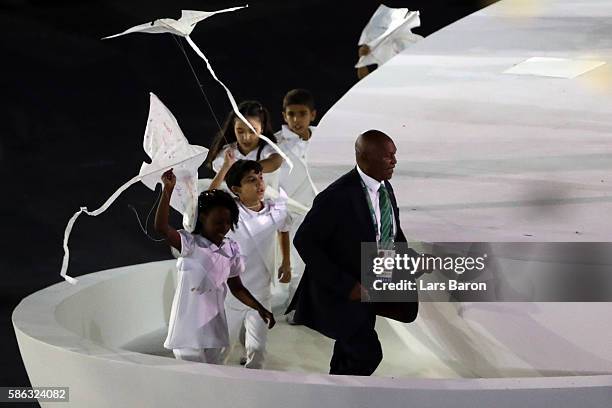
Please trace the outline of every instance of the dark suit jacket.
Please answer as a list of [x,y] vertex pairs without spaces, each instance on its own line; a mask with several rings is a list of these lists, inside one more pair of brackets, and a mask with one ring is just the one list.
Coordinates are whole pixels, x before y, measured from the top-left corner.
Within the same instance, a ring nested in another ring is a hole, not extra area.
[[[295,321],[334,339],[350,337],[375,311],[371,304],[351,301],[348,299],[350,291],[361,278],[361,242],[376,242],[376,234],[366,196],[361,183],[359,174],[355,167],[317,195],[310,210],[295,235],[294,244],[306,266],[302,279],[287,311],[295,310]],[[407,242],[400,224],[397,203],[390,183],[385,182],[391,198],[396,224],[395,242]],[[418,302],[401,304],[408,313],[410,321],[415,319],[418,311]]]

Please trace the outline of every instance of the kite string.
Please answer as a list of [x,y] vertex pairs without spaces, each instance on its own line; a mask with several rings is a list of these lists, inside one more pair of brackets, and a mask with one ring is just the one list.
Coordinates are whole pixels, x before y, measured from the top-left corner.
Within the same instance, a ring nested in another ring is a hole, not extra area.
[[[221,134],[223,133],[223,131],[219,121],[209,100],[204,90],[204,88],[192,64],[188,55],[180,41],[173,33],[172,37],[179,48],[183,54],[194,77],[203,96],[216,123]],[[223,136],[225,140],[225,136],[223,135]]]
[[97,216],[106,211],[111,204],[118,198],[118,196],[130,186],[140,180],[140,176],[136,176],[118,188],[104,203],[101,207],[93,211],[89,211],[86,207],[81,207],[69,220],[64,232],[63,246],[64,252],[60,274],[65,280],[72,284],[76,284],[78,280],[67,275],[70,254],[68,246],[69,238],[74,224],[81,213],[84,213],[90,216]]
[[166,239],[160,238],[162,239],[157,239],[151,236],[148,232],[148,225],[150,217],[153,211],[160,199],[162,190],[161,190],[148,213],[145,222],[144,227],[141,221],[138,213],[134,206],[128,203],[128,207],[135,213],[139,226],[141,230],[148,238],[154,242],[161,242]]

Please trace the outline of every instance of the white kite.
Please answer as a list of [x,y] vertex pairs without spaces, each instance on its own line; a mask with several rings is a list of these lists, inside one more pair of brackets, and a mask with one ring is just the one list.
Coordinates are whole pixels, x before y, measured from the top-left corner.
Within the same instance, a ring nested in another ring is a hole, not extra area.
[[195,227],[197,216],[197,206],[198,190],[197,186],[198,170],[208,152],[208,148],[190,144],[182,132],[177,121],[171,112],[152,92],[150,98],[150,108],[148,120],[143,142],[143,149],[151,159],[151,163],[143,163],[139,174],[143,183],[153,191],[160,180],[160,175],[171,167],[176,177],[176,184],[170,202],[171,206],[183,215],[183,227],[191,232]]
[[418,11],[410,11],[406,8],[390,8],[384,5],[380,5],[373,15],[364,29],[358,42],[358,45],[367,45],[370,49],[370,53],[361,57],[355,67],[358,68],[374,64],[382,65],[394,56],[398,54],[410,45],[422,39],[422,36],[412,33],[411,29],[415,28],[420,26],[420,15]]
[[181,16],[179,20],[168,18],[158,19],[151,22],[139,25],[128,29],[121,33],[103,38],[104,39],[108,39],[113,38],[127,34],[136,32],[153,33],[171,33],[177,35],[186,37],[192,32],[198,22],[202,21],[213,15],[233,11],[244,8],[249,6],[239,6],[211,12],[202,11],[186,10],[181,10]]
[[259,138],[267,142],[275,151],[281,155],[290,168],[293,168],[293,163],[285,153],[273,142],[267,137],[258,133],[243,115],[239,112],[237,104],[231,92],[222,81],[218,78],[206,56],[192,40],[189,36],[197,23],[213,15],[221,13],[233,11],[248,7],[248,5],[245,6],[235,7],[211,12],[187,10],[181,10],[181,19],[177,20],[168,18],[158,19],[152,22],[139,25],[128,29],[121,33],[103,38],[108,39],[128,34],[137,32],[158,34],[159,33],[168,33],[184,37],[188,43],[198,56],[204,60],[208,70],[212,76],[224,89],[227,95],[233,110],[239,119],[243,121]]
[[92,216],[100,215],[117,199],[120,194],[133,184],[141,181],[148,187],[153,190],[164,172],[172,168],[176,176],[176,184],[170,203],[173,208],[183,214],[183,227],[192,232],[197,218],[198,180],[198,169],[204,161],[208,152],[207,148],[195,145],[190,145],[180,128],[174,116],[152,92],[150,98],[150,108],[142,146],[152,162],[142,164],[139,174],[121,186],[116,192],[111,195],[101,207],[94,211],[88,211],[87,207],[81,207],[69,221],[65,231],[63,244],[64,256],[60,275],[70,283],[76,284],[77,280],[67,275],[67,271],[69,260],[68,240],[73,226],[78,216],[82,213]]

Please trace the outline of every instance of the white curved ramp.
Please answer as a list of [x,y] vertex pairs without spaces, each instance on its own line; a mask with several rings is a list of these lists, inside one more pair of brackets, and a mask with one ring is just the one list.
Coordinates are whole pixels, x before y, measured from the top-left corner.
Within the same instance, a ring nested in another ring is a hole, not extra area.
[[324,374],[331,354],[331,341],[303,327],[280,326],[271,330],[269,351],[272,370],[250,370],[239,367],[219,366],[175,360],[162,348],[176,276],[172,260],[102,271],[81,277],[77,286],[62,282],[24,298],[12,316],[21,354],[32,386],[69,386],[70,404],[42,403],[42,406],[105,407],[174,407],[197,406],[236,407],[394,407],[417,406],[470,408],[476,406],[517,407],[541,407],[554,400],[557,407],[607,407],[612,393],[612,351],[609,346],[612,335],[609,326],[601,326],[601,316],[608,316],[612,310],[610,304],[567,305],[559,304],[520,304],[513,308],[493,304],[473,311],[464,305],[463,319],[458,319],[455,305],[448,303],[445,308],[425,308],[418,320],[436,324],[403,325],[379,319],[377,327],[386,358],[374,377],[332,376]]

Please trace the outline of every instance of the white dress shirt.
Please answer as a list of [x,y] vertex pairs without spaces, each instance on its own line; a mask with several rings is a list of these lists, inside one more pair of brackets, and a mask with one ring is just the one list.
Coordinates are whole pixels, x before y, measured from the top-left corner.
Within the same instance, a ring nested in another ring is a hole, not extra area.
[[[307,161],[307,153],[309,145],[309,140],[304,140],[297,134],[289,129],[288,125],[283,125],[281,130],[276,133],[279,148],[290,158],[294,165],[291,171],[285,160],[280,168],[279,185],[290,197],[306,207],[310,207],[317,193],[317,190],[310,176]],[[314,133],[315,127],[309,126],[310,131]]]
[[[367,189],[375,214],[378,229],[376,234],[377,236],[377,242],[380,238],[381,234],[380,227],[381,229],[381,222],[379,202],[379,197],[378,190],[381,185],[386,188],[384,182],[380,182],[374,179],[363,172],[358,165],[356,167],[359,174]],[[396,231],[395,220],[395,216],[392,204],[391,206],[392,218],[392,236],[395,237]]]
[[[276,249],[278,245],[277,233],[290,231],[292,220],[287,209],[287,197],[284,195],[275,200],[265,198],[263,208],[257,212],[247,208],[237,200],[239,211],[239,221],[234,230],[228,233],[228,237],[236,241],[240,246],[241,253],[245,258],[245,269],[241,276],[241,281],[258,300],[269,297],[272,281],[276,276],[275,271]],[[249,308],[229,294],[226,304],[230,303],[236,308]]]

